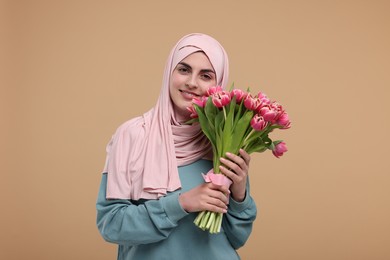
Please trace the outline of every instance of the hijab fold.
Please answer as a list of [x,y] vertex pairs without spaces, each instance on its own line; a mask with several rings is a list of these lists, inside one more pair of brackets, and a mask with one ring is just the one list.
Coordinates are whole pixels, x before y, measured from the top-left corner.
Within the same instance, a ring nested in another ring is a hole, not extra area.
[[213,38],[204,34],[197,33],[183,36],[170,52],[165,68],[161,91],[156,106],[141,116],[126,122],[119,127],[107,146],[107,153],[106,162],[103,172],[108,174],[106,199],[156,199],[180,188],[181,186],[177,167],[189,164],[203,158],[212,158],[210,143],[201,130],[199,124],[187,125],[182,125],[175,120],[172,102],[169,95],[170,76],[178,63],[189,55],[195,52],[203,51],[209,59],[216,73],[218,85],[225,87],[228,79],[228,57],[223,47]]

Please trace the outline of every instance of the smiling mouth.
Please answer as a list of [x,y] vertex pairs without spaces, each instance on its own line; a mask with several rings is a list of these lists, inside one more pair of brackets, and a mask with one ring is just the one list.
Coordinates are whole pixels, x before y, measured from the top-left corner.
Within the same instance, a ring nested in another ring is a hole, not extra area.
[[182,90],[179,90],[181,93],[187,97],[191,98],[195,97],[199,97],[200,95],[193,93]]

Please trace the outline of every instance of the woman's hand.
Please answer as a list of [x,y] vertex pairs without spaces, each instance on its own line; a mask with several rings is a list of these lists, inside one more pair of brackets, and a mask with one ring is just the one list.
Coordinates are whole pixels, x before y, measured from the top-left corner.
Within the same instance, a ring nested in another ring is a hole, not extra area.
[[183,209],[188,212],[197,212],[206,210],[219,213],[227,213],[228,196],[226,195],[230,193],[229,188],[211,183],[204,183],[184,193],[180,194],[179,198],[179,202]]
[[245,199],[247,179],[248,172],[249,168],[250,156],[247,152],[242,149],[241,148],[239,152],[241,156],[238,156],[230,153],[226,153],[226,158],[219,158],[222,164],[220,167],[221,172],[231,179],[233,183],[230,188],[232,195],[233,199],[239,202],[243,201]]

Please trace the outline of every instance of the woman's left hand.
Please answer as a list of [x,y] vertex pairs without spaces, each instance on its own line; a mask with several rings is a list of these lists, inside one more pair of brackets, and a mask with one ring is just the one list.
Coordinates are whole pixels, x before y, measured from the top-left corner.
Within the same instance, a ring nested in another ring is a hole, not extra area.
[[250,156],[247,152],[242,149],[241,148],[239,152],[241,156],[229,153],[226,153],[226,158],[219,158],[222,164],[220,167],[221,172],[231,179],[233,183],[230,188],[231,194],[234,200],[240,202],[245,199],[247,179],[248,172],[249,168]]

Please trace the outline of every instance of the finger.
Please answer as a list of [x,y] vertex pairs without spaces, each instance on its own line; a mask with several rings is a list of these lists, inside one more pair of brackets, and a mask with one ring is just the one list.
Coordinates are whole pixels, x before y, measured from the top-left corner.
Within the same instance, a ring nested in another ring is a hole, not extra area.
[[218,185],[210,182],[209,185],[209,187],[213,190],[221,192],[224,194],[230,194],[230,191],[228,187],[222,185]]
[[227,212],[227,208],[226,204],[224,204],[217,200],[213,200],[206,204],[205,209],[206,210],[219,213],[225,213]]
[[247,166],[246,161],[240,156],[230,153],[226,153],[227,158],[228,158],[235,163],[241,167],[239,168],[245,169]]
[[[234,162],[230,160],[226,159],[222,157],[220,160],[225,167],[224,167],[226,170],[231,169],[232,173],[239,174],[239,175],[242,174],[242,170],[241,166],[236,163],[238,162]],[[241,160],[243,165],[245,165],[245,163],[243,159],[241,157],[240,160]],[[221,170],[223,169],[221,168],[220,168]]]
[[203,209],[220,212],[227,209],[228,200],[227,196],[222,193],[222,192],[214,190],[209,191],[206,195],[205,193],[202,200],[204,205]]
[[230,170],[223,166],[220,166],[220,169],[223,174],[224,174],[234,182],[232,183],[235,183],[239,181],[239,177],[238,174]]
[[239,150],[241,156],[244,160],[247,165],[249,165],[251,158],[250,154],[248,154],[245,150],[241,149],[240,148],[240,152]]
[[220,192],[218,193],[220,194],[213,194],[213,195],[209,197],[209,203],[217,206],[223,208],[227,208],[228,201],[228,197],[224,194]]

